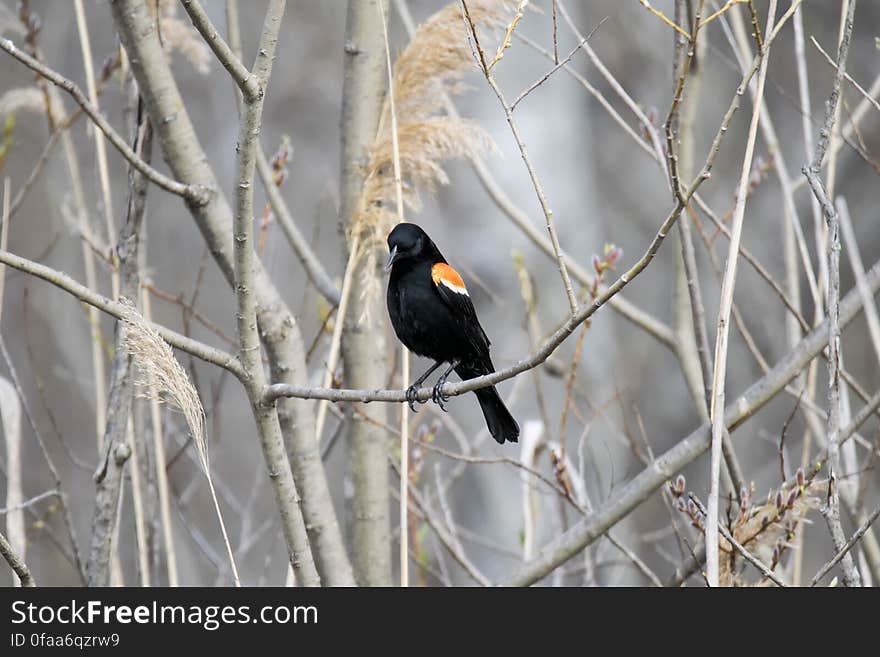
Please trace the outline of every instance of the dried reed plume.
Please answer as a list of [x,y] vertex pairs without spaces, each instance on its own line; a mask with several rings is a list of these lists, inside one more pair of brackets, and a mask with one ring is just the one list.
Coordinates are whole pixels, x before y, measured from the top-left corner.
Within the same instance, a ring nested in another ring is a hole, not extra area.
[[[804,471],[799,469],[792,484],[785,484],[778,489],[769,493],[764,504],[753,504],[753,488],[741,490],[738,509],[733,501],[729,502],[725,526],[736,541],[773,571],[777,568],[785,551],[794,547],[793,539],[799,525],[810,522],[807,516],[810,510],[819,508],[821,483],[805,476]],[[753,578],[755,571],[749,568],[738,550],[724,536],[719,536],[720,561],[719,566],[719,585],[730,587],[755,586],[766,586],[771,584],[770,580],[762,576],[757,579]],[[696,503],[685,495],[686,483],[684,476],[680,475],[668,485],[677,509],[690,518],[690,522],[701,532],[705,532],[705,516]]]
[[[441,163],[444,159],[455,157],[473,158],[495,146],[483,129],[474,122],[445,114],[444,95],[460,93],[464,88],[460,80],[475,67],[458,3],[454,2],[426,20],[414,34],[409,44],[398,56],[394,66],[393,87],[398,130],[397,134],[404,203],[412,212],[421,210],[418,188],[430,191],[449,182]],[[375,269],[377,250],[396,221],[396,194],[393,166],[393,147],[389,102],[386,98],[376,139],[370,150],[363,189],[356,208],[356,216],[352,229],[353,234],[359,236],[368,260],[364,273],[367,278],[366,293],[376,292],[379,282],[372,274]],[[474,0],[468,4],[475,25],[491,28],[502,26],[507,7],[499,0]]]
[[[806,516],[810,510],[818,508],[820,501],[817,484],[800,479],[802,483],[770,492],[765,503],[756,506],[751,503],[752,491],[743,491],[738,518],[732,522],[728,528],[736,540],[772,570],[778,566],[785,551],[794,547],[793,541],[798,524],[810,522]],[[761,577],[758,581],[747,579],[746,575],[755,573],[754,569],[746,569],[744,560],[727,540],[720,536],[719,543],[721,554],[719,566],[719,586],[769,586],[771,580]]]
[[239,576],[211,476],[205,425],[205,414],[198,394],[184,370],[175,357],[171,348],[142,316],[128,299],[121,298],[120,302],[126,307],[122,346],[138,368],[139,378],[134,380],[143,397],[172,405],[182,412],[196,447],[200,462],[205,473],[223,536],[235,584],[240,587]]

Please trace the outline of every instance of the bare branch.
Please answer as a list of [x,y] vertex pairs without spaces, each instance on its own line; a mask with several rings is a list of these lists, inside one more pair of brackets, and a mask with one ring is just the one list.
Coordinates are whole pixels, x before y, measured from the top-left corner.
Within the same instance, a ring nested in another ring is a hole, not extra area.
[[[220,184],[199,141],[179,89],[164,54],[153,18],[143,0],[116,0],[111,7],[120,38],[129,55],[133,72],[146,102],[165,159],[178,178],[220,190]],[[314,435],[314,412],[310,403],[292,399],[277,405],[278,418],[291,455],[290,463],[284,454],[280,472],[292,467],[304,496],[302,504],[319,571],[325,583],[351,584],[350,567]],[[254,262],[254,291],[257,303],[257,320],[275,381],[289,382],[307,380],[305,350],[297,321],[260,262]],[[223,194],[218,190],[205,206],[187,206],[214,258],[230,285],[234,285],[232,210]],[[295,497],[284,496],[284,504],[295,504]],[[293,512],[288,506],[278,510],[282,515]]]
[[[839,318],[839,301],[840,275],[839,266],[840,242],[840,223],[836,209],[828,197],[823,184],[817,175],[821,160],[817,159],[813,168],[804,167],[803,171],[823,211],[829,229],[828,250],[827,256],[828,260],[829,283],[827,309],[828,313],[828,323],[829,379],[827,433],[830,477],[828,503],[823,511],[836,549],[843,552],[845,537],[840,519],[839,502],[839,488],[834,477],[839,477],[840,467],[839,454],[840,432],[840,344],[841,328]],[[860,577],[850,554],[843,553],[844,582],[848,586],[860,586]]]
[[[276,476],[271,478],[278,507],[281,511],[283,528],[291,565],[298,580],[305,586],[319,586],[320,580],[311,551],[299,497],[285,453],[279,420],[275,410],[262,403],[261,391],[265,383],[257,318],[257,305],[253,240],[253,189],[257,144],[261,126],[264,93],[250,94],[243,88],[244,97],[237,146],[237,182],[234,223],[234,263],[237,318],[240,347],[239,358],[247,376],[243,381],[250,400],[267,466]],[[273,64],[280,25],[286,4],[285,0],[273,0],[268,6],[253,73],[261,90],[265,89]]]
[[873,523],[880,515],[880,506],[878,506],[853,535],[840,549],[836,555],[819,570],[812,580],[810,586],[816,586],[821,579],[838,563],[841,561],[870,528]]
[[264,88],[257,76],[249,70],[239,59],[221,36],[198,0],[182,0],[182,4],[196,29],[203,37],[220,62],[229,73],[241,91],[246,102],[253,103],[262,96]]
[[[684,467],[708,449],[711,442],[711,426],[704,424],[656,459],[628,483],[618,488],[606,502],[593,513],[549,545],[534,559],[526,563],[502,581],[503,585],[531,585],[579,552],[602,535]],[[759,410],[782,389],[827,346],[828,320],[809,333],[765,375],[754,383],[725,410],[724,416],[727,429],[732,431]],[[863,306],[857,290],[853,290],[840,302],[840,320],[842,328],[852,321]],[[873,295],[880,289],[880,263],[876,263],[866,277]]]
[[22,587],[35,587],[36,583],[27,565],[13,549],[4,535],[0,531],[0,553],[18,577]]
[[485,78],[501,104],[508,124],[519,149],[520,154],[525,164],[545,218],[545,225],[548,232],[561,278],[565,289],[569,304],[571,315],[575,316],[578,311],[578,305],[571,282],[565,260],[555,229],[553,221],[553,212],[550,208],[547,199],[528,154],[513,117],[513,107],[507,103],[504,95],[491,73],[490,67],[487,66],[482,50],[479,45],[476,28],[470,17],[465,0],[460,0],[468,29],[479,54],[479,58]]
[[[76,282],[66,274],[8,252],[0,251],[0,262],[20,271],[33,275],[52,284],[83,302],[104,312],[117,319],[122,319],[125,314],[125,307],[121,304],[105,297]],[[227,370],[238,378],[244,377],[244,372],[237,358],[223,351],[200,342],[157,324],[152,324],[153,328],[172,346],[205,361]]]
[[339,305],[341,293],[299,229],[287,204],[280,190],[273,180],[271,169],[261,146],[258,145],[256,167],[267,197],[280,227],[294,252],[300,260],[309,278],[319,293],[327,299],[332,305]]
[[[869,103],[880,112],[880,103],[867,91],[847,73],[844,70],[843,76],[863,97]],[[821,46],[815,38],[811,36],[810,41],[814,46],[823,56],[830,65],[836,70],[838,69],[837,63],[831,57]]]
[[10,39],[0,38],[0,48],[32,70],[70,94],[125,159],[154,184],[169,192],[185,198],[188,202],[199,205],[206,203],[210,192],[205,186],[187,185],[167,177],[156,170],[136,155],[124,140],[112,127],[75,83],[56,72],[16,47]]
[[[89,586],[108,586],[111,582],[112,563],[118,557],[114,545],[118,531],[117,519],[120,503],[125,465],[133,453],[128,432],[133,394],[133,357],[125,346],[129,325],[124,321],[118,321],[116,327],[115,348],[112,362],[105,431],[99,456],[100,464],[95,476],[96,492],[92,523],[91,545],[86,570]],[[140,295],[139,254],[141,228],[146,208],[147,182],[145,177],[134,168],[129,175],[129,196],[125,223],[121,231],[116,249],[119,259],[118,285],[120,297],[137,303]],[[149,166],[152,150],[152,130],[148,119],[138,114],[133,153]]]
[[[840,341],[841,327],[839,315],[840,279],[839,265],[840,249],[840,224],[838,214],[820,178],[822,164],[832,136],[851,38],[856,0],[849,0],[845,17],[845,22],[838,51],[838,61],[832,89],[826,108],[825,117],[811,164],[802,169],[823,212],[828,229],[827,259],[828,265],[828,293],[827,297],[829,365],[827,433],[830,477],[828,501],[824,513],[836,550],[842,553],[846,538],[840,521],[839,502],[839,490],[834,477],[839,477],[840,403]],[[844,552],[842,563],[845,585],[850,586],[861,586],[861,581],[851,555]]]
[[513,112],[520,101],[521,101],[533,91],[544,83],[555,73],[561,68],[565,67],[571,60],[574,56],[586,43],[609,17],[605,17],[595,26],[591,32],[578,43],[562,61],[556,63],[554,67],[520,93],[510,105],[511,112]]

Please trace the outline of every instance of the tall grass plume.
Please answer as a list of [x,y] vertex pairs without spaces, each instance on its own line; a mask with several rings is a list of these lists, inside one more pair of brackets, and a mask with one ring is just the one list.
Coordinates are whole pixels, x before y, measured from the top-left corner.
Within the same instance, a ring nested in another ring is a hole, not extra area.
[[122,345],[137,367],[139,374],[135,382],[143,397],[174,406],[183,414],[205,474],[218,518],[235,584],[240,587],[239,576],[231,546],[212,480],[206,432],[205,413],[198,393],[183,368],[175,357],[171,348],[144,318],[129,300],[121,297],[120,302],[125,305],[126,311],[122,320],[125,328]]
[[[794,548],[794,538],[799,526],[810,522],[808,517],[809,511],[820,507],[821,482],[814,481],[812,476],[806,476],[803,469],[798,469],[794,481],[769,492],[765,501],[761,503],[754,501],[754,486],[741,490],[738,504],[730,498],[723,523],[734,540],[774,572],[778,568],[786,551]],[[772,585],[771,580],[757,573],[746,561],[737,549],[723,536],[719,536],[719,586],[735,587]],[[676,508],[689,518],[692,525],[701,532],[706,532],[705,516],[697,504],[685,494],[686,484],[684,476],[680,475],[669,486]]]
[[[495,146],[488,135],[476,122],[446,114],[444,96],[461,93],[466,87],[461,83],[465,75],[474,69],[474,61],[467,39],[459,3],[453,2],[430,17],[419,27],[395,61],[392,87],[397,119],[397,139],[404,206],[414,213],[421,209],[419,190],[433,192],[438,186],[448,184],[449,179],[441,164],[448,158],[474,158]],[[386,97],[376,138],[369,152],[364,185],[355,211],[356,215],[351,231],[359,237],[367,261],[364,269],[366,295],[378,292],[379,280],[374,275],[378,253],[388,232],[398,220],[396,209],[396,189],[393,164],[394,152],[389,99]],[[495,29],[503,25],[507,9],[502,0],[471,0],[469,8],[476,26]]]

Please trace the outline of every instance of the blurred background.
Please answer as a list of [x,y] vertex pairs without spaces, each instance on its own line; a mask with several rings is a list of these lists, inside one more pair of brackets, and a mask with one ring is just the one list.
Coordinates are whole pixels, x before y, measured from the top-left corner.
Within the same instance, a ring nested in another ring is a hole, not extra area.
[[[619,272],[640,257],[672,206],[663,170],[574,77],[560,70],[516,106],[516,119],[552,208],[561,244],[571,259],[587,269],[608,243],[623,249]],[[563,441],[594,507],[643,468],[633,445],[662,453],[702,423],[674,352],[606,306],[596,314],[584,340]],[[346,255],[339,208],[340,122],[346,7],[345,1],[289,1],[265,108],[261,142],[270,155],[288,135],[292,152],[282,194],[330,275],[341,279]],[[81,546],[88,546],[97,458],[89,315],[77,300],[41,281],[7,269],[1,329],[30,411],[59,470]],[[564,321],[568,307],[556,265],[517,228],[492,200],[466,161],[447,162],[450,184],[423,196],[424,210],[407,218],[423,226],[467,282],[500,369],[531,352],[527,315],[515,263],[519,257],[533,280],[540,337]],[[435,497],[438,481],[451,481],[445,500],[467,555],[484,574],[496,582],[579,518],[552,489],[532,479],[524,502],[523,470],[497,462],[465,464],[427,450],[415,486]],[[234,378],[179,352],[199,391],[207,414],[211,462],[243,580],[247,584],[283,584],[288,564],[247,398]],[[181,200],[151,186],[145,223],[145,264],[156,322],[234,352],[235,300]],[[779,140],[770,145],[759,131],[753,187],[746,209],[743,245],[784,285],[783,197],[775,167],[780,152],[795,183],[806,160],[793,31],[789,23],[773,45],[764,97]],[[635,0],[569,0],[564,6],[583,35],[607,17],[589,44],[619,84],[660,127],[673,97],[673,31]],[[210,585],[230,581],[207,486],[179,413],[162,410],[181,584]],[[7,249],[86,281],[67,160],[57,145],[11,222]],[[232,82],[212,56],[174,51],[173,69],[200,139],[228,196],[233,194],[237,116]],[[853,134],[839,152],[835,194],[846,199],[865,268],[880,258],[877,184],[880,113],[871,106]],[[544,217],[497,99],[475,68],[456,106],[489,132],[499,151],[486,157],[487,166],[510,199],[543,234]],[[540,368],[499,386],[527,435],[557,442],[577,332]],[[700,167],[741,77],[724,16],[705,27],[706,48],[699,58],[701,89],[693,132],[696,167]],[[286,301],[297,314],[306,345],[317,342],[310,364],[313,385],[320,384],[329,340],[320,334],[324,308],[275,222],[268,225],[262,259]],[[670,518],[674,517],[692,546],[698,541],[684,514],[669,511],[658,492],[618,525],[615,533],[664,581],[683,558]],[[744,472],[761,500],[780,484],[779,436],[797,400],[783,392],[732,435]],[[27,561],[41,584],[79,585],[57,504],[51,497],[27,508]],[[771,366],[788,351],[784,306],[752,268],[741,261],[734,300],[760,351]],[[835,57],[842,3],[807,1],[802,8],[813,139],[818,133],[835,71],[809,41],[811,36]],[[30,10],[42,20],[37,42],[48,65],[87,88],[72,2],[32,0]],[[720,218],[732,209],[752,107],[747,92],[701,195]],[[49,139],[44,111],[16,110],[0,167],[14,195],[22,188]],[[678,241],[672,234],[647,271],[627,288],[624,297],[674,328],[674,296]],[[604,538],[566,566],[554,583],[646,584],[645,576]],[[521,444],[499,446],[488,438],[474,397],[466,394],[448,404],[460,436],[441,423],[434,444],[460,454],[462,435],[480,456],[522,458]],[[847,72],[867,90],[880,75],[880,4],[862,1],[857,8]],[[510,100],[549,70],[553,62],[516,37],[494,74]],[[104,210],[91,125],[82,118],[71,127],[91,225],[103,236]],[[843,365],[870,395],[880,387],[880,368],[861,315],[843,333]],[[418,533],[413,569],[427,585],[471,583],[428,529]],[[325,458],[329,481],[344,532],[350,521],[349,455],[343,432]],[[85,1],[95,69],[117,52],[118,40],[107,2]],[[27,499],[55,486],[31,428],[22,418],[23,489]],[[738,331],[732,329],[727,390],[730,401],[763,374]],[[582,51],[570,63],[641,137],[645,130]],[[130,493],[126,492],[120,513],[119,551],[124,583],[139,583]],[[802,549],[807,578],[834,553],[824,521],[813,510]],[[551,2],[532,1],[516,33],[553,52]],[[720,287],[703,242],[693,233],[712,346]],[[860,499],[870,513],[880,496],[871,450],[853,449]],[[252,62],[266,3],[242,2],[241,27],[246,62]],[[127,163],[108,148],[114,216],[120,226],[127,202]],[[104,115],[125,135],[125,93],[118,78],[110,78],[100,102]],[[4,53],[0,58],[0,93],[34,85],[33,73]],[[800,464],[805,424],[802,410],[789,423],[785,443],[787,475]],[[814,268],[818,270],[809,189],[802,185],[794,197]],[[704,454],[686,469],[687,488],[706,501],[709,459]],[[22,43],[17,1],[0,0],[2,35]],[[389,3],[393,54],[409,42],[398,2]],[[442,0],[403,0],[417,23],[446,5]],[[863,96],[844,83],[841,122],[848,122]],[[97,279],[100,292],[111,295],[109,262],[98,248]],[[566,55],[579,41],[560,17],[557,49]],[[524,504],[533,504],[535,527],[532,547],[524,546]],[[203,0],[215,25],[225,26],[224,1]],[[102,316],[100,325],[108,360],[113,348],[114,323]],[[815,402],[826,407],[825,363],[819,362]],[[842,294],[855,285],[845,249],[840,270]],[[812,322],[812,301],[801,269],[802,314]],[[410,422],[428,427],[438,416],[428,404]],[[876,447],[877,420],[871,418],[859,433]],[[538,455],[534,468],[554,477],[547,450]],[[728,241],[719,236],[712,247],[723,267]],[[155,482],[150,481],[149,516],[155,526]],[[165,583],[159,548],[153,582]],[[0,456],[0,486],[7,486],[6,455]],[[671,0],[651,4],[672,18]],[[0,582],[11,586],[14,576],[3,567]],[[167,172],[157,144],[153,164]],[[257,188],[257,222],[266,199]],[[847,534],[858,525],[844,512]],[[429,365],[414,359],[413,375]],[[763,21],[768,3],[755,2]],[[150,412],[140,400],[134,416]],[[179,300],[199,311],[196,320]],[[701,214],[704,231],[716,233]],[[863,403],[852,396],[852,413]],[[66,112],[76,106],[64,95]]]

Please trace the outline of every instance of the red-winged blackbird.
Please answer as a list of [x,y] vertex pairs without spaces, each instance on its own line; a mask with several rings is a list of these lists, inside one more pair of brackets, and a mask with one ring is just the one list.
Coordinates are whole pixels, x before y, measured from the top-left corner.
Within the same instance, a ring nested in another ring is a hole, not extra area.
[[[390,252],[387,268],[391,270],[387,294],[387,302],[391,323],[400,341],[415,354],[433,359],[435,363],[407,389],[407,400],[412,410],[417,390],[429,375],[445,363],[449,365],[433,388],[432,398],[444,411],[446,398],[439,391],[453,370],[464,380],[495,372],[489,353],[490,342],[480,324],[462,278],[447,262],[434,243],[420,227],[411,223],[400,223],[392,230],[387,239]],[[497,443],[518,442],[519,428],[494,386],[474,390],[490,432]]]

